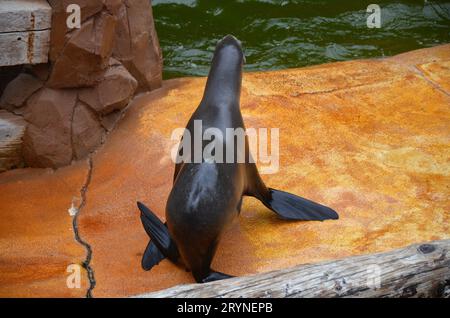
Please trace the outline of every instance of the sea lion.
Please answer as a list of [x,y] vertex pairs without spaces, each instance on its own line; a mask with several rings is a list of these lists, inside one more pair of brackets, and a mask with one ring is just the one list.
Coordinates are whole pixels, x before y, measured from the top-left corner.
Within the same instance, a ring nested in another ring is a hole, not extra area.
[[[176,164],[172,189],[166,205],[166,225],[142,203],[137,202],[144,228],[151,239],[142,257],[142,267],[147,271],[166,257],[176,263],[183,263],[192,273],[196,281],[202,283],[227,278],[232,276],[214,271],[210,267],[218,242],[224,230],[240,213],[243,196],[252,196],[258,199],[267,207],[284,219],[291,220],[315,220],[338,219],[338,214],[330,208],[292,194],[266,187],[260,176],[255,163],[251,160],[247,138],[244,147],[240,150],[234,141],[234,163],[212,161],[204,158],[199,162],[184,160]],[[198,107],[190,119],[185,129],[194,135],[194,121],[202,120],[202,132],[211,127],[218,129],[226,136],[226,128],[245,128],[240,109],[240,96],[242,77],[242,67],[245,60],[240,42],[234,36],[226,35],[216,46],[203,97]],[[245,152],[245,162],[238,163],[236,159],[240,152]],[[231,138],[225,138],[222,150],[226,151]],[[206,145],[202,143],[202,151]]]

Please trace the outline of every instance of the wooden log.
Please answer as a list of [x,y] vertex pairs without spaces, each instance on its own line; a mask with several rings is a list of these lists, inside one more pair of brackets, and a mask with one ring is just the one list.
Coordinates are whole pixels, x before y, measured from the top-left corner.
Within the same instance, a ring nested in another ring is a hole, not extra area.
[[0,2],[0,53],[0,66],[9,66],[25,64],[36,64],[48,62],[48,57],[50,38],[51,16],[51,8],[46,0],[4,0]]
[[50,35],[50,30],[44,30],[42,31],[14,32],[8,33],[0,33],[0,52],[3,52],[0,56],[0,66],[10,66],[24,64],[35,64],[46,63],[48,62],[48,58]]
[[32,31],[50,29],[51,25],[51,8],[46,0],[2,0],[0,3],[0,33],[7,32],[11,32]]
[[182,285],[156,292],[135,296],[140,298],[153,297],[187,298],[194,297],[258,297],[271,298],[333,297],[450,297],[450,239],[419,244],[388,252],[358,256],[314,264],[301,265],[293,268],[280,270],[246,277],[240,277],[204,284],[194,284]]
[[21,117],[4,110],[0,110],[0,172],[2,172],[15,167],[19,167],[23,166],[22,147],[22,138],[24,134],[26,126],[25,120]]

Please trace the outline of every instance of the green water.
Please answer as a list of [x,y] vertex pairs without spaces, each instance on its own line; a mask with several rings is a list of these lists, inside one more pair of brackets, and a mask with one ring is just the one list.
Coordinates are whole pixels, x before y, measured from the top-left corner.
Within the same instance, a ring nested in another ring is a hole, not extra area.
[[[363,58],[389,56],[412,50],[450,42],[450,1],[360,1],[306,0],[289,1],[275,0],[237,0],[233,1],[193,0],[153,0],[153,7],[156,26],[164,56],[164,78],[207,75],[215,45],[220,38],[227,34],[233,34],[242,41],[247,61],[245,71],[282,69],[330,62]],[[366,20],[369,15],[366,10],[369,3],[377,3],[381,8],[381,28],[368,28]]]

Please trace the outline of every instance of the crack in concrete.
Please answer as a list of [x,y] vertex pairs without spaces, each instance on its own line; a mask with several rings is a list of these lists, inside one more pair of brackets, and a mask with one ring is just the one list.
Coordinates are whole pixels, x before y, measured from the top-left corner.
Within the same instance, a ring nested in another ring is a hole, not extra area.
[[[380,85],[391,84],[401,79],[403,76],[395,76],[387,80],[383,80],[377,81],[370,83],[364,83],[353,85],[342,87],[333,88],[321,90],[317,90],[298,92],[293,92],[288,95],[295,98],[302,97],[308,95],[313,95],[330,94],[335,93],[344,92],[348,90],[356,89],[364,87],[376,86]],[[262,97],[271,96],[278,96],[284,98],[286,97],[286,95],[273,93],[275,94],[263,95],[260,94],[248,93],[254,96]]]
[[75,158],[75,151],[74,142],[73,125],[76,108],[78,107],[78,95],[77,93],[77,98],[75,102],[75,104],[72,110],[70,122],[70,138],[72,154],[71,158],[72,162]]
[[[86,257],[82,264],[83,268],[85,268],[87,272],[89,283],[89,287],[86,293],[86,298],[93,298],[92,292],[96,285],[95,274],[93,269],[90,264],[92,259],[92,248],[86,241],[82,239],[79,233],[78,221],[78,217],[82,210],[85,206],[87,201],[86,196],[92,178],[93,164],[93,160],[92,156],[101,148],[106,141],[108,135],[114,131],[118,124],[123,118],[126,112],[131,107],[131,100],[126,107],[121,111],[120,115],[114,123],[110,131],[104,128],[101,144],[88,155],[88,171],[85,182],[80,190],[81,201],[77,208],[72,205],[68,212],[74,217],[72,222],[75,239],[79,244],[83,246],[86,251]],[[78,105],[78,101],[74,107],[73,114],[75,109]],[[81,103],[87,105],[90,110],[90,106],[78,100]],[[70,140],[73,142],[73,133]],[[73,117],[72,119],[72,126],[73,124]]]
[[86,269],[88,275],[89,283],[89,288],[87,289],[86,296],[88,298],[92,298],[92,290],[95,288],[96,282],[93,268],[91,267],[90,263],[92,259],[92,249],[90,245],[86,241],[82,239],[79,233],[78,222],[78,217],[81,211],[86,204],[86,194],[91,181],[92,176],[93,164],[93,160],[91,156],[88,157],[88,171],[86,179],[81,189],[80,188],[81,201],[77,209],[72,222],[75,238],[76,241],[85,248],[86,252],[86,259],[82,262],[82,266]]
[[[95,274],[93,269],[90,264],[92,259],[92,249],[90,245],[86,241],[82,239],[79,233],[78,221],[78,217],[82,210],[85,206],[87,201],[86,196],[92,178],[93,164],[93,160],[92,156],[102,147],[106,140],[109,134],[113,132],[119,123],[124,117],[126,112],[130,108],[131,104],[131,100],[126,107],[121,111],[120,115],[115,122],[111,130],[104,129],[101,144],[88,155],[88,170],[86,178],[84,183],[81,189],[80,188],[81,201],[78,207],[74,207],[72,202],[72,206],[69,210],[69,212],[73,217],[72,223],[75,239],[79,244],[83,246],[86,251],[86,257],[82,264],[83,268],[85,268],[87,272],[89,283],[89,287],[86,293],[86,298],[93,298],[92,292],[96,285]],[[74,111],[77,106],[75,104]]]
[[445,95],[450,96],[450,94],[445,90],[437,83],[426,76],[420,68],[416,65],[414,65],[413,68],[417,74],[432,86],[436,89],[440,91],[445,94]]
[[292,97],[297,97],[305,95],[312,95],[325,94],[338,92],[368,86],[374,85],[382,83],[389,82],[390,81],[379,81],[381,82],[367,83],[359,84],[351,86],[335,88],[327,89],[323,90],[311,91],[298,92],[290,95]]

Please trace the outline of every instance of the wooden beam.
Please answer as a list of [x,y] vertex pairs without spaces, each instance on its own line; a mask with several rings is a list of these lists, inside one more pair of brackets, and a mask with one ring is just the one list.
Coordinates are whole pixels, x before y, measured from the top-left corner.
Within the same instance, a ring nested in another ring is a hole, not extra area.
[[50,30],[45,30],[43,31],[13,32],[11,33],[0,33],[0,52],[3,52],[0,56],[0,66],[9,66],[25,64],[35,64],[46,63],[48,62],[48,58],[50,35]]
[[140,298],[153,297],[254,297],[296,298],[307,297],[450,297],[450,239],[414,245],[405,248],[382,253],[358,256],[314,264],[301,265],[293,268],[280,270],[246,277],[240,277],[204,284],[193,284],[176,286],[168,289],[136,296]]
[[51,25],[51,8],[46,0],[2,0],[0,3],[0,33],[11,32],[32,31],[50,29]]
[[0,2],[0,53],[0,66],[9,66],[25,64],[36,64],[48,62],[48,57],[50,38],[51,16],[51,8],[46,0],[4,0]]

